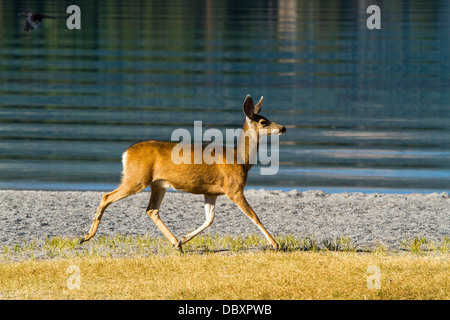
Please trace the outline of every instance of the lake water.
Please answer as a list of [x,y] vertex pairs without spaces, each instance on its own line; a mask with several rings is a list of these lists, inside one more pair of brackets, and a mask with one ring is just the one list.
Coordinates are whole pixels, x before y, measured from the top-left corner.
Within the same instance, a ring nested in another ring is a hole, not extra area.
[[[280,137],[280,168],[277,175],[261,176],[257,165],[250,173],[248,185],[278,188],[317,189],[341,191],[366,190],[437,192],[450,191],[450,2],[446,1],[165,1],[22,1],[0,0],[0,189],[113,189],[120,180],[122,151],[136,142],[151,139],[170,140],[172,131],[179,127],[193,131],[194,121],[203,121],[203,128],[240,128],[243,123],[242,103],[248,92],[256,99],[264,95],[263,115],[287,127],[287,133]],[[28,33],[23,31],[24,19],[17,14],[25,10],[32,10],[55,16],[56,20],[45,20],[39,28]],[[381,8],[381,30],[368,30],[366,7],[377,3]],[[81,9],[81,30],[68,30],[66,7],[76,3]]]

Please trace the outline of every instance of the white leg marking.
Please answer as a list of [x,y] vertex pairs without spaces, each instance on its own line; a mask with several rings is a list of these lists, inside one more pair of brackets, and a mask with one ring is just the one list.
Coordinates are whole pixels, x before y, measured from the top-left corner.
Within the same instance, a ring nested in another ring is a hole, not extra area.
[[205,213],[206,219],[204,223],[200,227],[183,238],[183,243],[187,242],[212,224],[215,214],[215,204],[217,196],[209,196],[205,195]]

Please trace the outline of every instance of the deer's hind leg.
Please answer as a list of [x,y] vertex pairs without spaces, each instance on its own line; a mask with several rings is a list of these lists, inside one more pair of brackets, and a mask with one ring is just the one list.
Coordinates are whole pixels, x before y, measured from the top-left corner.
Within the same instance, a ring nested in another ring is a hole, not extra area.
[[181,250],[181,246],[180,248],[177,247],[178,241],[177,239],[162,221],[159,216],[159,208],[166,191],[166,189],[157,185],[158,184],[152,184],[152,188],[150,200],[149,204],[147,208],[147,213],[167,239],[172,243],[175,248]]
[[101,219],[107,207],[112,203],[137,193],[145,189],[145,185],[138,184],[134,184],[122,183],[117,189],[111,192],[104,194],[95,214],[91,227],[88,233],[80,240],[80,244],[90,239],[95,236],[97,230]]

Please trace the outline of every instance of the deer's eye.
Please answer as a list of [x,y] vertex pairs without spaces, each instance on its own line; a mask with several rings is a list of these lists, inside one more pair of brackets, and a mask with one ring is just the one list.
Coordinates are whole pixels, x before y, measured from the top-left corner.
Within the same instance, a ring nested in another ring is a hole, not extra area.
[[260,124],[264,126],[268,125],[268,121],[264,120],[262,120],[261,122],[260,120]]

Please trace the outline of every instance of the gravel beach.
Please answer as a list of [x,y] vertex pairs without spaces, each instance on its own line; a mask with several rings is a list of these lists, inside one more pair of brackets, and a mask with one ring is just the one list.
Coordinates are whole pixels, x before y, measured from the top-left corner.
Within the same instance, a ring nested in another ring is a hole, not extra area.
[[[437,241],[450,234],[450,199],[448,193],[416,194],[384,194],[338,193],[327,194],[321,191],[311,191],[301,192],[294,190],[287,192],[261,189],[257,190],[251,189],[245,192],[247,199],[259,216],[265,227],[274,235],[291,234],[295,236],[313,236],[319,241],[347,236],[359,248],[371,248],[380,244],[391,249],[400,249],[402,240],[422,236],[429,240]],[[88,231],[103,192],[79,191],[24,191],[0,190],[0,246],[9,246],[26,241],[43,241],[48,237],[58,236],[67,237],[80,237]],[[115,234],[161,236],[160,231],[145,212],[151,193],[147,190],[138,194],[112,204],[106,211],[96,235],[117,235]],[[176,192],[167,192],[161,207],[161,218],[177,237],[192,231],[204,222],[203,196]],[[217,198],[215,222],[204,233],[224,235],[238,235],[261,234],[258,228],[225,196]]]

